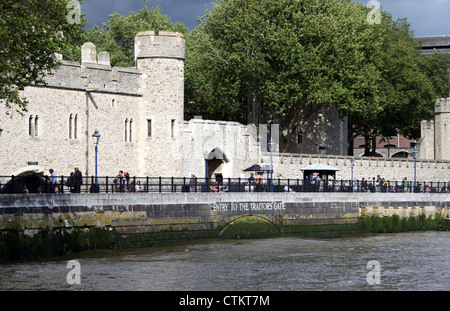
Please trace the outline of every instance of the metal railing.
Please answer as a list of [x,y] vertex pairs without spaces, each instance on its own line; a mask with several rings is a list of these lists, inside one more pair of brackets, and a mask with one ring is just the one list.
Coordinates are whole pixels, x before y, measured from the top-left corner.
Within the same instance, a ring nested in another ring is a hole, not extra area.
[[348,180],[331,180],[314,183],[307,179],[285,179],[277,178],[272,180],[266,179],[260,184],[255,181],[250,181],[246,178],[225,178],[221,179],[213,178],[165,177],[135,177],[123,178],[104,176],[106,177],[97,177],[97,184],[94,177],[83,177],[77,180],[66,176],[60,176],[55,178],[34,174],[24,176],[0,176],[0,193],[124,193],[174,193],[189,192],[193,193],[206,192],[326,192],[360,192],[401,193],[424,192],[435,193],[450,192],[450,183],[444,182],[416,182],[416,186],[412,181],[386,181],[378,182],[374,181]]

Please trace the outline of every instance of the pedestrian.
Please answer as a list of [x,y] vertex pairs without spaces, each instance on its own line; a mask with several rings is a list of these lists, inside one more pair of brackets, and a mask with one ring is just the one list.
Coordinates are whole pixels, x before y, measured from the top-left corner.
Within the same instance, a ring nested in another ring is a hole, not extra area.
[[318,178],[318,182],[319,192],[323,192],[324,190],[324,182],[322,178]]
[[192,192],[196,192],[196,185],[197,183],[196,176],[193,174],[192,173],[189,181],[189,191]]
[[255,180],[256,188],[256,192],[262,192],[263,190],[263,172],[258,172],[256,177]]
[[368,187],[367,180],[363,177],[362,176],[361,187],[361,192],[365,192],[364,193],[368,192]]
[[130,184],[129,180],[130,180],[129,174],[130,173],[126,172],[124,174],[124,190],[125,192],[129,192],[129,184]]
[[314,193],[317,189],[318,191],[319,181],[319,177],[318,173],[313,173],[313,174],[310,181],[312,187],[312,191],[314,191]]
[[409,183],[409,180],[408,182],[407,177],[404,177],[403,181],[402,182],[403,192],[407,192],[408,187]]
[[124,190],[124,179],[123,172],[124,171],[120,170],[118,175],[117,176],[114,180],[115,185],[116,183],[115,190],[117,192],[123,192]]
[[377,181],[376,188],[377,188],[376,192],[378,192],[382,191],[382,189],[383,179],[379,176],[381,175],[377,175],[377,178],[376,183]]
[[72,194],[74,191],[74,172],[71,172],[70,175],[65,183],[66,186],[69,187],[69,190]]
[[386,181],[385,178],[382,178],[382,192],[385,193],[389,191],[389,181]]
[[137,182],[135,186],[135,192],[141,192],[143,191],[140,181],[137,181]]
[[82,178],[82,174],[78,167],[75,167],[74,172],[73,181],[74,193],[80,193],[81,191],[81,186],[83,183]]
[[49,170],[50,174],[50,183],[49,187],[50,193],[54,193],[57,192],[57,188],[58,189],[56,184],[57,182],[57,178],[56,174],[53,169],[51,169]]
[[255,185],[255,180],[254,173],[251,173],[250,177],[248,178],[249,192],[252,192]]
[[214,193],[218,192],[218,188],[216,184],[215,185],[214,181],[211,180],[210,183],[210,187],[209,191],[212,192],[216,192]]

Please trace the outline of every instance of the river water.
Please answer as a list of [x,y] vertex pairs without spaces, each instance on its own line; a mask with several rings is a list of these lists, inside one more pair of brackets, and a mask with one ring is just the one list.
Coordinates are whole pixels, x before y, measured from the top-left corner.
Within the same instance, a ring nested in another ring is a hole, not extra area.
[[[413,233],[385,234],[334,239],[312,239],[288,237],[251,240],[196,240],[169,246],[140,249],[91,251],[50,260],[13,263],[0,265],[0,290],[23,290],[142,291],[278,291],[333,291],[414,290],[450,290],[450,232],[415,232]],[[80,265],[76,268],[67,265],[70,260],[76,260]],[[73,281],[79,276],[79,284],[69,284],[68,274]]]

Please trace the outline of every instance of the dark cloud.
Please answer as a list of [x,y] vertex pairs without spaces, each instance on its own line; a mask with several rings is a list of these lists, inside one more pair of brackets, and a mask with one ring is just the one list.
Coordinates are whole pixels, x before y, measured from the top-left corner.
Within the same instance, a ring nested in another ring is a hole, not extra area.
[[[198,25],[197,18],[203,16],[207,7],[210,8],[213,1],[197,0],[159,0],[161,1],[150,0],[146,5],[150,7],[155,6],[160,6],[165,15],[169,16],[172,22],[180,22],[185,24],[189,29],[193,29]],[[145,4],[140,0],[84,0],[82,7],[82,12],[85,16],[88,22],[85,28],[89,28],[96,24],[100,26],[103,23],[108,21],[108,16],[115,12],[125,15],[132,11],[136,12],[143,8]]]
[[[450,35],[450,18],[448,18],[450,11],[450,0],[378,0],[382,6],[382,9],[391,13],[394,19],[405,18],[411,23],[411,27],[414,31],[416,36],[439,35]],[[170,17],[172,22],[182,22],[190,29],[194,28],[198,25],[197,21],[198,17],[203,16],[205,12],[206,7],[211,8],[211,4],[215,0],[149,0],[147,6],[160,6],[165,14]],[[82,6],[82,10],[85,15],[88,22],[87,28],[91,27],[95,24],[100,25],[108,20],[108,16],[115,12],[125,15],[132,11],[136,12],[144,6],[141,0],[84,0]],[[370,0],[357,0],[366,5]]]

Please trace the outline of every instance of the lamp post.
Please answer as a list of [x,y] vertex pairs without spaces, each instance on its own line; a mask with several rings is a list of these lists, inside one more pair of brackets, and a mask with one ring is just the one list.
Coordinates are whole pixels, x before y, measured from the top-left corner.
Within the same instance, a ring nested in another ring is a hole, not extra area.
[[353,188],[353,172],[354,162],[354,158],[351,158],[351,185]]
[[90,98],[95,108],[98,108],[92,96],[91,92],[94,92],[98,90],[97,88],[89,88],[89,87],[85,89],[86,101],[86,132],[85,130],[86,138],[86,170],[85,175],[88,176],[89,174],[89,115],[89,100]]
[[270,180],[270,192],[273,192],[274,189],[273,184],[273,151],[274,143],[272,139],[272,137],[269,143],[271,158],[271,168],[270,173],[271,171]]
[[206,150],[203,155],[204,156],[205,164],[205,192],[208,192],[208,163],[207,165],[208,155],[209,154]]
[[92,139],[95,146],[95,185],[98,185],[98,181],[97,160],[98,147],[100,136],[100,135],[96,129],[93,135],[92,134]]
[[414,150],[412,155],[414,159],[414,179],[413,188],[413,192],[415,192],[416,186],[416,180],[417,162],[418,151],[417,148],[417,142],[415,139],[414,144]]

